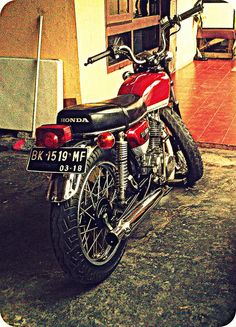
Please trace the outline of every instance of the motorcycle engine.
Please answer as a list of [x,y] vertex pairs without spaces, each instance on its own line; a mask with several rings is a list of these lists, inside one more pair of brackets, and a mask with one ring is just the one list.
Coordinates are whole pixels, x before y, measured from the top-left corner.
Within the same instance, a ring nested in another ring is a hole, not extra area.
[[155,182],[159,181],[164,178],[171,178],[174,173],[176,164],[172,149],[167,149],[168,151],[163,146],[163,139],[165,139],[167,135],[162,122],[155,119],[153,119],[148,122],[146,120],[137,124],[133,127],[127,132],[127,139],[131,148],[140,164],[141,170],[141,175],[147,175],[152,172]]
[[[169,141],[163,141],[169,138],[163,124],[160,120],[152,119],[148,122],[147,122],[142,125],[136,126],[130,133],[130,138],[132,134],[132,141],[135,134],[135,147],[131,147],[136,157],[140,164],[141,168],[141,174],[144,175],[152,174],[155,182],[166,179],[170,179],[174,178],[175,166],[176,166],[175,159],[172,148]],[[146,140],[141,136],[145,136],[147,138]]]

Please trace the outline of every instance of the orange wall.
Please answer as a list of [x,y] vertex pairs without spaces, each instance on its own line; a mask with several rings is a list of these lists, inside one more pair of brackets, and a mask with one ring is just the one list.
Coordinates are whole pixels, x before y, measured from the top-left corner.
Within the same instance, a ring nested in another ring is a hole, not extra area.
[[64,98],[77,98],[77,101],[80,102],[80,87],[79,76],[78,53],[75,20],[74,0],[15,0],[5,6],[0,16],[0,56],[13,57],[37,58],[38,28],[38,15],[44,15],[43,26],[41,58],[45,59],[62,59],[64,66]]

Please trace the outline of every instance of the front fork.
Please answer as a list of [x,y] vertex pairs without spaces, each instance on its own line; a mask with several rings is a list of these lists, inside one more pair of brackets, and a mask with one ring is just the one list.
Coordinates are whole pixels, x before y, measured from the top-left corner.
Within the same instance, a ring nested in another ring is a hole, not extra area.
[[181,115],[179,105],[179,103],[176,98],[174,88],[174,82],[171,76],[171,74],[168,63],[167,63],[165,64],[164,65],[164,69],[166,73],[167,73],[169,77],[171,82],[170,83],[170,101],[172,105],[173,110],[178,114],[180,118],[182,118]]
[[181,115],[179,107],[179,103],[176,98],[174,88],[174,82],[175,81],[171,80],[170,87],[170,98],[172,103],[173,109],[179,116],[180,118],[181,116]]

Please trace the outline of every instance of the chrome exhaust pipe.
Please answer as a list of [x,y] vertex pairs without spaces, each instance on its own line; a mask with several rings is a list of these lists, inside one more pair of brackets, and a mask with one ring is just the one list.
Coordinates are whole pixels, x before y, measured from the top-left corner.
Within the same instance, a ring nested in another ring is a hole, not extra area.
[[170,192],[171,188],[167,186],[157,189],[139,203],[120,219],[118,226],[117,226],[106,235],[106,241],[109,245],[114,246],[119,243],[120,240],[124,237],[128,237],[142,220],[145,214],[150,210],[166,195]]

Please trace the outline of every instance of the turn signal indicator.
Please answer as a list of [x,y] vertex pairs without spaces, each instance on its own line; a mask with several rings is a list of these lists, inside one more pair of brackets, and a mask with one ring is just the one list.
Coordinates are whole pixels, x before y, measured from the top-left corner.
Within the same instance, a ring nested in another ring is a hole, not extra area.
[[114,146],[115,142],[115,138],[113,134],[110,132],[104,132],[100,134],[99,135],[97,139],[97,144],[101,149],[106,150],[110,149]]

